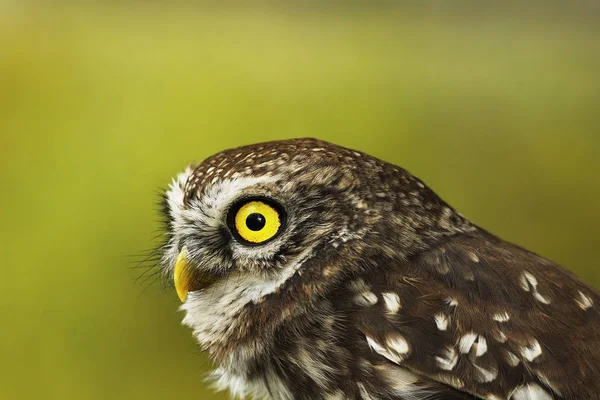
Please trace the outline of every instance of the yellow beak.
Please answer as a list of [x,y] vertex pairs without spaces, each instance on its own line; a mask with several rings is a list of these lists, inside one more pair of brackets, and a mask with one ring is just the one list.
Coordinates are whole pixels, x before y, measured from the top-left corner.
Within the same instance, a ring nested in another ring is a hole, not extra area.
[[179,298],[182,302],[185,302],[189,288],[190,278],[190,266],[187,260],[187,248],[183,247],[177,258],[174,270],[174,282],[177,294]]

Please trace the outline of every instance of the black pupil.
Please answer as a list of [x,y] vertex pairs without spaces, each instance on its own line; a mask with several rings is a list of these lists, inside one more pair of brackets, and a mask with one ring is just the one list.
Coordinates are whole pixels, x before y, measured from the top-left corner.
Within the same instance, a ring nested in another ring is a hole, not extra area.
[[249,215],[248,215],[246,219],[246,224],[249,229],[253,231],[259,231],[264,227],[266,223],[266,219],[265,218],[262,214],[257,213],[253,213]]

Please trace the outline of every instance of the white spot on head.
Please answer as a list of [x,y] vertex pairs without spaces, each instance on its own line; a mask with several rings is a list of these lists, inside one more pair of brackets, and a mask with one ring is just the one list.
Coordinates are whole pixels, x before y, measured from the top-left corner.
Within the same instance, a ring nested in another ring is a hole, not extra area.
[[439,313],[434,316],[434,318],[437,328],[441,331],[446,331],[448,326],[448,318],[445,314],[441,313]]
[[585,310],[592,307],[593,305],[593,300],[582,292],[578,290],[578,296],[575,300],[581,309]]
[[398,294],[391,292],[383,292],[382,295],[386,308],[389,313],[393,314],[397,313],[400,309],[401,308],[401,304],[400,299]]
[[512,400],[552,400],[552,396],[550,394],[537,384],[531,383],[520,387],[516,389],[510,398]]
[[437,356],[436,359],[438,365],[441,369],[449,371],[453,369],[456,365],[458,361],[458,354],[456,350],[452,347],[447,347],[442,354],[442,356]]

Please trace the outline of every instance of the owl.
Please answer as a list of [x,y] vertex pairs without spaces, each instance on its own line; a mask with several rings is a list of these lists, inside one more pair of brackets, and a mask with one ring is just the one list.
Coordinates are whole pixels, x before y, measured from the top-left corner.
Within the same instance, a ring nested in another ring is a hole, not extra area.
[[185,314],[183,321],[216,367],[209,377],[216,390],[228,390],[234,397],[264,399],[461,400],[571,400],[600,399],[600,294],[554,262],[497,237],[469,221],[408,171],[363,153],[315,139],[296,139],[264,143],[223,151],[180,173],[165,192],[166,242],[162,247],[161,272],[173,283]]

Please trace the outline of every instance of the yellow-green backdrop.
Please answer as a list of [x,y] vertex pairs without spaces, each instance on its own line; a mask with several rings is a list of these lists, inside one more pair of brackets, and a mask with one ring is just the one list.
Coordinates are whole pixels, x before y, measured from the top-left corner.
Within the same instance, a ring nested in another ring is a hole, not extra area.
[[200,160],[221,149],[271,139],[314,136],[364,151],[408,168],[472,220],[499,235],[556,260],[600,288],[598,253],[600,243],[600,14],[592,2],[505,3],[500,9],[483,2],[360,3],[274,2],[196,5],[153,2],[55,4],[12,1],[0,5],[0,399],[224,399],[206,389],[202,379],[210,366],[183,326],[174,291],[162,287],[150,270],[136,268],[136,261],[156,242],[158,193],[189,161]]

